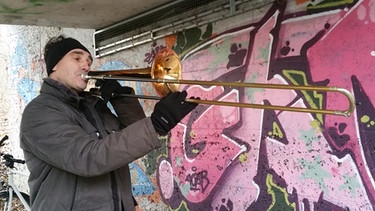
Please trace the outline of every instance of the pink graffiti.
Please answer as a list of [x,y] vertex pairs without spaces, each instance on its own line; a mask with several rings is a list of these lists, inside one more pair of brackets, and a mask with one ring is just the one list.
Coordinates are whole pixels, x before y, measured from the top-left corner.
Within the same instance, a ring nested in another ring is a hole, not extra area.
[[[373,82],[367,78],[374,78],[373,70],[375,66],[375,60],[372,54],[374,50],[375,37],[374,36],[375,32],[374,21],[371,16],[374,11],[373,8],[374,1],[363,1],[348,13],[344,19],[330,28],[325,37],[312,47],[309,51],[309,60],[311,69],[314,74],[314,80],[322,80],[329,78],[331,84],[345,88],[349,90],[353,89],[352,84],[350,81],[351,75],[346,73],[354,74],[361,82],[363,89],[368,93],[373,93]],[[374,178],[370,175],[362,155],[362,147],[356,137],[358,137],[355,116],[354,114],[349,118],[340,118],[338,122],[337,117],[331,116],[326,116],[325,128],[335,129],[338,137],[349,137],[346,143],[340,145],[332,139],[330,142],[337,151],[342,152],[349,150],[354,153],[353,159],[368,190],[374,202],[375,200],[375,190],[373,184]],[[342,100],[332,100],[326,105],[329,109],[345,105]],[[375,102],[375,95],[368,95],[372,102]],[[335,99],[334,94],[328,94],[328,98]],[[338,126],[345,125],[345,130],[340,130]]]
[[[186,131],[186,126],[187,116],[171,133],[170,150],[170,162],[165,161],[160,164],[159,169],[160,177],[168,181],[160,181],[160,189],[166,199],[172,196],[174,187],[171,179],[174,178],[174,182],[177,184],[185,198],[192,203],[196,203],[204,201],[223,175],[226,169],[239,155],[247,150],[245,146],[237,143],[223,134],[223,130],[233,125],[239,121],[239,109],[235,107],[227,107],[211,106],[192,124],[191,131]],[[222,87],[215,87],[205,90],[198,86],[193,86],[188,91],[191,95],[200,97],[202,99],[210,99],[207,97],[217,96],[223,92]],[[205,142],[205,147],[199,151],[195,151],[196,155],[194,158],[188,158],[186,151],[186,139],[191,136],[191,146],[200,142]],[[231,102],[238,102],[238,92],[232,91],[220,100]]]
[[[233,200],[233,206],[238,210],[257,208],[268,205],[258,192],[267,190],[264,180],[268,169],[285,181],[285,188],[299,195],[298,202],[304,205],[306,209],[321,201],[342,206],[354,207],[361,203],[363,207],[370,207],[374,197],[371,176],[364,160],[357,129],[358,120],[355,114],[350,118],[326,115],[321,118],[308,114],[285,112],[276,113],[272,117],[259,110],[225,108],[213,106],[193,120],[186,119],[173,130],[167,158],[160,160],[158,172],[160,189],[165,202],[174,208],[181,206],[181,201],[187,203],[187,207],[194,210],[196,204],[209,206],[218,208],[227,199]],[[203,50],[192,51],[183,64],[184,78],[195,79],[233,81],[240,80],[257,83],[294,83],[297,78],[299,83],[344,87],[352,91],[351,75],[367,77],[374,66],[373,57],[368,58],[374,51],[369,43],[374,43],[374,29],[370,14],[365,16],[363,11],[371,11],[369,1],[359,1],[359,4],[349,10],[339,10],[314,16],[293,19],[279,16],[282,11],[270,10],[259,23],[232,30],[205,44]],[[305,95],[298,92],[274,92],[262,90],[228,93],[225,99],[234,94],[236,102],[240,97],[242,102],[261,102],[266,101],[273,105],[281,105],[309,107],[315,102],[308,101]],[[300,162],[312,161],[311,157],[318,157],[322,159],[321,173],[329,172],[323,182],[313,181],[303,176],[309,169]],[[313,95],[319,106],[329,109],[346,107],[344,100],[330,95]],[[216,87],[210,90],[192,86],[188,94],[205,97],[204,95],[218,96],[224,92]],[[247,154],[250,158],[239,165],[232,165],[246,149],[231,139],[233,137],[247,142],[252,150]],[[361,187],[345,190],[347,178],[355,178],[357,167],[366,192]],[[282,143],[272,138],[272,134],[278,127],[282,127],[283,135],[287,141]],[[333,141],[332,128],[337,130],[337,137],[348,141],[341,145]],[[360,79],[367,93],[371,93],[371,79]],[[233,56],[240,48],[243,52],[247,51],[245,58]],[[225,128],[230,128],[230,138],[224,135]],[[237,49],[222,49],[233,44],[237,45]],[[351,205],[348,201],[355,195],[356,199]],[[363,21],[358,27],[356,18]],[[230,59],[230,63],[223,58],[223,54]],[[370,197],[360,197],[367,193]],[[279,123],[273,124],[276,117]]]

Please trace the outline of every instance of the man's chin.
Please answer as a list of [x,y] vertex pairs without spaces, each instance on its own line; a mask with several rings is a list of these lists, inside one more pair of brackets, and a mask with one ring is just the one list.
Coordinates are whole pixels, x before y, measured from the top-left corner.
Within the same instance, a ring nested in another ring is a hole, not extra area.
[[79,90],[80,92],[84,91],[87,87],[87,83],[82,83],[81,85],[80,83]]

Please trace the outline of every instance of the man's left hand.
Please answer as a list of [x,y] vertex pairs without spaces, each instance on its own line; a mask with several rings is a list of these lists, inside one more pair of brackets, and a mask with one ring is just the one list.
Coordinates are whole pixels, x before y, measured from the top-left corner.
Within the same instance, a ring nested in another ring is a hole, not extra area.
[[116,80],[97,80],[95,84],[98,88],[100,86],[99,92],[100,92],[102,99],[106,102],[107,102],[117,94],[132,94],[133,92],[133,88],[125,86],[121,86],[119,82]]

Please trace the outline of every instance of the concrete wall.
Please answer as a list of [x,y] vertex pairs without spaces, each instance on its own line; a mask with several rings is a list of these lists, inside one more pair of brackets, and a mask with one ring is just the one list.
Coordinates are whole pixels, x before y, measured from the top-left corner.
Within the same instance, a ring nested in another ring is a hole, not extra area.
[[[140,203],[140,210],[243,210],[373,210],[375,206],[374,171],[375,128],[374,91],[372,85],[375,75],[373,69],[375,61],[375,0],[326,2],[290,1],[286,4],[276,4],[242,16],[186,31],[136,48],[96,60],[93,68],[101,70],[122,68],[126,69],[150,66],[156,51],[167,46],[175,50],[181,58],[184,79],[228,81],[298,85],[337,86],[349,90],[354,96],[357,103],[355,111],[350,117],[232,107],[201,105],[172,130],[170,138],[161,149],[131,163],[134,194]],[[9,90],[2,93],[1,134],[10,134],[12,141],[17,142],[18,126],[23,107],[37,94],[44,71],[41,49],[48,36],[62,32],[77,38],[90,45],[92,31],[87,30],[5,26],[1,28],[1,66],[2,90]],[[210,99],[271,105],[345,110],[348,106],[347,100],[340,93],[284,90],[227,88],[217,86],[181,85],[180,90],[186,89],[190,95]],[[133,86],[139,94],[156,94],[151,85],[127,82],[124,84]],[[150,100],[140,100],[147,114],[151,113],[155,102]]]
[[[78,39],[87,46],[92,48],[92,34],[95,30],[87,30],[51,27],[16,26],[6,25],[0,25],[0,78],[2,82],[0,85],[1,90],[0,113],[0,137],[7,135],[10,137],[2,151],[10,152],[15,158],[22,158],[23,154],[19,147],[19,128],[22,112],[27,103],[36,96],[37,96],[42,82],[42,78],[46,76],[43,54],[43,49],[45,44],[50,37],[62,34],[69,35]],[[27,192],[27,177],[23,176],[15,175],[16,181],[19,185],[21,190]],[[27,175],[28,173],[25,166],[18,166],[18,170],[24,170]]]

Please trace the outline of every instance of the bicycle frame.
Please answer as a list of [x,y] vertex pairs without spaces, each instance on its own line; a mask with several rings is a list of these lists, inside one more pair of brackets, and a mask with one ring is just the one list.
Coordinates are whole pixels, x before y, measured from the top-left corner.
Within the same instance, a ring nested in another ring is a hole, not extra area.
[[[20,192],[14,182],[14,180],[13,176],[16,174],[23,176],[28,176],[24,173],[19,171],[14,170],[14,164],[17,163],[24,164],[25,162],[24,160],[16,159],[14,159],[12,155],[0,153],[1,155],[1,159],[5,159],[5,165],[7,169],[7,176],[8,176],[7,180],[8,180],[5,186],[6,189],[1,191],[1,197],[6,199],[5,202],[3,211],[10,211],[12,210],[13,196],[14,198],[13,193],[16,193],[17,196],[20,200],[22,204],[27,211],[31,211],[31,209],[27,201],[24,196],[28,196],[27,194]],[[4,145],[4,141],[8,139],[7,135],[0,140],[0,147]]]
[[13,176],[15,174],[17,174],[27,176],[27,175],[21,172],[13,170],[14,169],[8,168],[8,180],[7,189],[9,196],[6,202],[5,201],[4,211],[11,211],[12,209],[13,192],[14,194],[15,192],[17,196],[20,200],[23,206],[24,206],[27,211],[31,211],[31,209],[25,198],[23,196],[14,183]]

